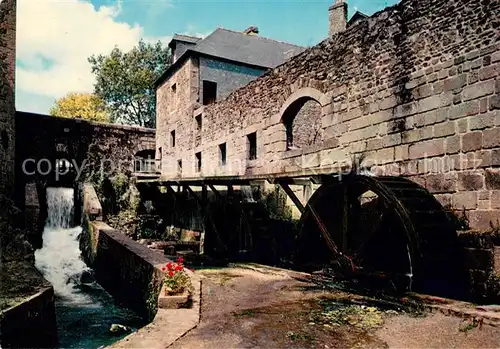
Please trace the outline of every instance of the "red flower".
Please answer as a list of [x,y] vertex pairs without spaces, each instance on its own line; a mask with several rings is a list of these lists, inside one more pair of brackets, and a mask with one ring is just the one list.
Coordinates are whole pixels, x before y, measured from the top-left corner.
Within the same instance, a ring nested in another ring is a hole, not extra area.
[[177,262],[178,263],[182,263],[184,260],[182,256],[180,257],[178,257]]
[[175,268],[175,271],[182,271],[183,269],[183,267],[179,265]]
[[162,267],[161,270],[164,271],[167,269],[164,267]]
[[168,264],[166,265],[169,270],[172,270],[173,265],[172,262],[168,262],[170,263],[166,263]]
[[168,275],[171,277],[174,276],[174,272],[173,271],[169,271]]
[[194,273],[195,272],[194,268],[191,268],[190,271]]

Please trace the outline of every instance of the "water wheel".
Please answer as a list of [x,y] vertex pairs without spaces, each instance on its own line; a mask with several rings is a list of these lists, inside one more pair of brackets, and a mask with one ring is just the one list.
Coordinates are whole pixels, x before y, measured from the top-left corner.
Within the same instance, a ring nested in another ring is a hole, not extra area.
[[407,290],[418,289],[443,294],[442,288],[456,290],[456,281],[462,278],[458,276],[460,260],[456,233],[447,213],[437,200],[425,189],[410,180],[399,177],[372,177],[356,175],[350,175],[329,184],[323,184],[312,196],[300,221],[298,263],[306,263],[312,261],[327,264],[342,277],[354,277],[366,275],[394,280],[400,289]]

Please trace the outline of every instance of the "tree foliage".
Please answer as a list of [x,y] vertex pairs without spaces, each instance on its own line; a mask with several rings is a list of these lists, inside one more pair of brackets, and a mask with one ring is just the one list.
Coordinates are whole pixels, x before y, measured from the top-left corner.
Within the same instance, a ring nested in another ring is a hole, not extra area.
[[115,47],[109,55],[91,56],[88,60],[96,77],[95,92],[105,102],[110,114],[112,122],[131,124],[147,127],[155,127],[155,112],[156,104],[154,83],[170,64],[171,60],[169,49],[160,42],[153,44],[147,44],[142,40],[131,51],[123,53],[119,48]]
[[90,93],[70,93],[56,101],[54,106],[49,111],[50,115],[59,117],[76,118],[100,122],[109,122],[110,118],[108,113],[106,110],[105,105],[102,99],[95,95]]

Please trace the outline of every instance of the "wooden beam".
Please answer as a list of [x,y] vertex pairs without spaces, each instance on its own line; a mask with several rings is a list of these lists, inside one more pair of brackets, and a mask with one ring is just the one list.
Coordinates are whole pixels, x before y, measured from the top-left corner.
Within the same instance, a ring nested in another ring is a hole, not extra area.
[[218,200],[222,200],[222,196],[218,190],[213,186],[215,185],[209,184],[208,185],[208,186],[217,198]]
[[289,185],[284,183],[279,183],[279,184],[281,187],[289,197],[301,213],[302,215],[305,211],[305,207],[297,197],[294,192],[290,189]]
[[202,202],[202,201],[195,192],[191,189],[189,185],[184,185],[185,190],[190,194],[200,203]]
[[274,180],[277,183],[285,183],[283,184],[293,185],[306,186],[311,184],[311,178],[282,178]]

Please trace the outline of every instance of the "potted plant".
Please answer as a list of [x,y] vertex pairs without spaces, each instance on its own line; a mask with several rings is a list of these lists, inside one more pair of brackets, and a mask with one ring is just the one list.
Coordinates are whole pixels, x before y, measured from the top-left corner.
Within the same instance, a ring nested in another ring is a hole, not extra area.
[[168,262],[162,269],[166,274],[163,283],[159,298],[159,308],[177,308],[188,301],[192,292],[192,286],[190,277],[186,272],[183,263],[183,258],[179,257],[176,262]]

